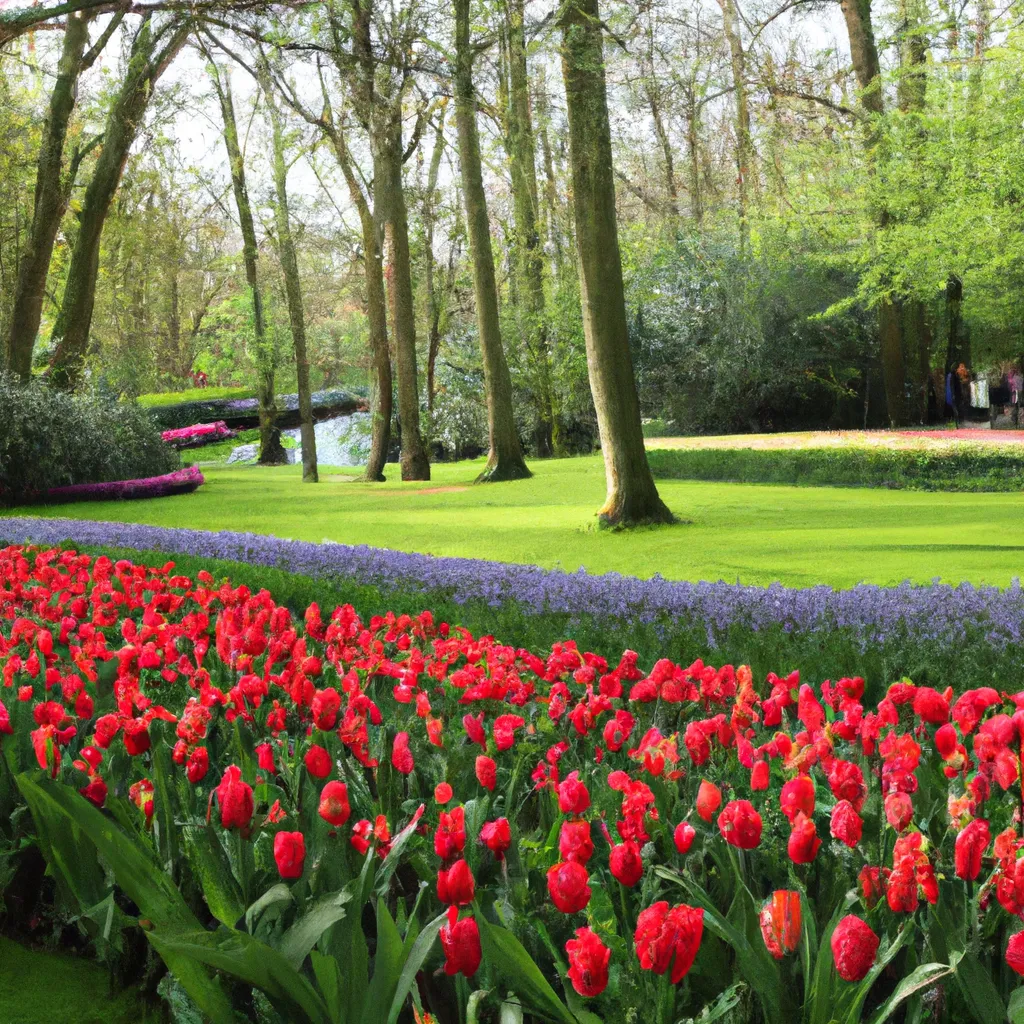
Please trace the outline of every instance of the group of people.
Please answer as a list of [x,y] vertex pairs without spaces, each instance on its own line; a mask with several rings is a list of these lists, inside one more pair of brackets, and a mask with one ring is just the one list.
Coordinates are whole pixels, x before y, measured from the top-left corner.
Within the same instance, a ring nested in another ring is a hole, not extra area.
[[967,419],[971,408],[988,410],[990,423],[994,428],[997,417],[1001,414],[1009,414],[1014,427],[1018,426],[1021,402],[1024,395],[1024,376],[1016,364],[1005,365],[998,380],[985,375],[973,375],[963,361],[954,369],[947,371],[945,379],[945,397],[946,415],[952,418],[957,428]]

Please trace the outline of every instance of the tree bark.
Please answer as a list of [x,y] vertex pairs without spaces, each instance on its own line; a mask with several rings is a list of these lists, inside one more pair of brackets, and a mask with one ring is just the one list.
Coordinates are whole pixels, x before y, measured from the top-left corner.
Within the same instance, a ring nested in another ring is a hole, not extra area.
[[456,54],[455,78],[456,112],[461,172],[473,266],[473,275],[479,340],[484,369],[489,431],[489,454],[486,466],[477,482],[521,479],[531,475],[524,461],[514,419],[511,379],[501,338],[496,281],[476,116],[476,98],[472,78],[472,53],[470,47],[469,0],[454,0]]
[[660,499],[646,457],[629,342],[620,254],[618,245],[610,127],[608,114],[599,0],[566,0],[561,12],[563,73],[568,113],[574,211],[589,378],[597,416],[606,472],[607,498],[598,515],[603,524],[620,526],[672,522],[672,514]]
[[31,374],[32,357],[40,322],[47,276],[56,234],[67,206],[69,191],[61,181],[64,148],[69,120],[76,102],[77,82],[83,65],[90,18],[84,15],[72,14],[67,18],[61,55],[47,115],[43,126],[37,165],[33,216],[27,245],[21,257],[6,348],[7,368],[26,381]]
[[745,250],[749,239],[749,185],[753,172],[753,148],[748,96],[746,86],[745,53],[743,48],[736,0],[719,0],[723,16],[724,31],[729,48],[736,110],[736,150],[740,245],[741,251]]
[[100,242],[104,224],[118,187],[132,146],[142,125],[145,111],[157,81],[184,44],[189,32],[188,25],[178,21],[167,22],[159,31],[153,28],[151,16],[147,16],[134,37],[127,73],[106,121],[101,152],[85,195],[76,239],[67,275],[61,308],[51,337],[56,346],[49,372],[50,383],[55,387],[73,389],[80,379],[88,344],[98,271]]
[[378,193],[377,216],[383,221],[388,287],[388,301],[391,317],[391,333],[394,340],[398,383],[398,398],[401,433],[401,476],[405,481],[430,479],[430,465],[420,428],[420,404],[416,352],[415,306],[412,283],[407,210],[402,177],[403,155],[401,105],[391,104],[375,138],[375,173],[380,175],[381,187]]
[[544,286],[543,251],[538,227],[539,193],[536,169],[536,146],[531,114],[524,18],[524,0],[508,0],[509,65],[508,138],[514,213],[516,267],[520,294],[527,317],[525,328],[528,356],[532,366],[538,423],[538,455],[562,454],[561,431],[552,391],[552,374]]
[[852,64],[861,92],[861,102],[865,109],[874,114],[881,114],[883,110],[883,95],[881,90],[880,63],[871,20],[871,0],[841,0],[841,7],[847,28]]
[[287,187],[287,168],[282,118],[268,73],[263,77],[262,86],[267,103],[272,127],[273,161],[276,198],[275,217],[279,256],[284,280],[296,366],[298,403],[300,418],[300,435],[302,452],[303,482],[318,483],[318,468],[302,293],[295,245],[291,229]]
[[210,73],[220,104],[224,129],[224,140],[228,156],[233,190],[243,243],[243,259],[253,314],[254,356],[257,372],[257,390],[260,437],[259,460],[260,464],[282,464],[287,458],[280,441],[280,432],[276,426],[275,359],[268,340],[261,292],[258,277],[258,246],[250,201],[248,196],[243,156],[238,134],[229,74],[222,76],[211,59]]
[[424,195],[422,216],[424,232],[424,247],[423,266],[428,332],[427,385],[427,410],[432,414],[434,405],[435,387],[435,366],[440,344],[440,323],[441,309],[436,287],[435,275],[434,235],[436,220],[436,209],[435,202],[441,161],[445,147],[444,128],[447,100],[440,105]]

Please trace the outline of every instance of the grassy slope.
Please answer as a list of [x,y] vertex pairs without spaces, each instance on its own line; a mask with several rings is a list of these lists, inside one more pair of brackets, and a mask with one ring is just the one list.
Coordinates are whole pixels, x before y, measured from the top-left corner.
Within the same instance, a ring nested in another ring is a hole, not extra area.
[[110,997],[106,970],[94,962],[57,953],[32,951],[0,936],[0,1020],[5,1024],[53,1024],[66,1021],[78,1024],[143,1024],[157,1017],[148,1015],[132,992],[126,992]]
[[942,579],[1005,584],[1021,571],[1024,542],[1024,494],[954,494],[661,481],[660,490],[673,511],[693,524],[616,534],[593,530],[593,515],[604,497],[604,478],[599,457],[534,463],[532,481],[471,486],[481,462],[435,466],[430,484],[401,484],[392,465],[387,484],[363,484],[342,473],[322,472],[320,485],[301,485],[301,467],[206,469],[208,484],[191,496],[124,503],[91,503],[21,510],[17,513],[115,520],[216,530],[233,529],[314,541],[327,539],[445,555],[458,555],[602,571],[763,584],[778,580],[791,585],[822,583],[845,587],[860,581],[887,583]]

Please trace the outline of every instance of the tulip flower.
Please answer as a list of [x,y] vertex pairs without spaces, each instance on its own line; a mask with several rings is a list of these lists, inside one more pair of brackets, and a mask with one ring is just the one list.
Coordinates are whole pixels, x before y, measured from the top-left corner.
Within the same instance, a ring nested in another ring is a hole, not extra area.
[[760,815],[748,800],[734,800],[727,804],[718,818],[719,830],[726,842],[741,849],[749,850],[758,847],[762,832],[762,821]]
[[684,854],[688,852],[692,845],[697,832],[686,820],[678,824],[675,829],[673,835],[674,844],[677,850],[680,854]]
[[703,928],[703,909],[681,904],[671,908],[667,902],[660,901],[640,912],[634,937],[635,948],[641,968],[662,976],[671,968],[671,984],[678,984],[691,968],[701,943]]
[[337,780],[332,780],[326,784],[322,790],[318,810],[320,817],[333,827],[338,828],[345,824],[350,817],[351,811],[346,784]]
[[639,882],[643,875],[644,868],[639,845],[633,840],[628,840],[612,847],[609,863],[611,873],[618,882],[627,888],[631,888]]
[[282,879],[293,880],[302,876],[306,852],[304,836],[301,832],[278,832],[274,838],[273,852],[278,871]]
[[853,915],[847,915],[836,925],[831,938],[831,948],[837,972],[842,979],[848,982],[858,982],[863,979],[874,964],[879,944],[879,938],[871,928],[861,919]]
[[236,828],[244,829],[250,824],[254,808],[253,794],[250,786],[241,779],[241,768],[231,764],[225,771],[221,781],[216,790],[217,800],[220,811],[222,827],[226,829]]
[[784,890],[776,890],[764,904],[759,916],[760,927],[766,947],[775,959],[781,959],[786,955],[795,951],[801,936],[801,901],[799,892]]
[[697,814],[706,822],[710,823],[713,819],[715,813],[722,804],[722,795],[720,789],[714,784],[706,780],[702,780],[698,792],[696,803]]
[[440,928],[439,937],[445,956],[445,973],[450,976],[460,973],[470,979],[479,968],[482,956],[478,925],[471,916],[458,921],[458,907],[450,906],[448,913],[448,923]]
[[596,997],[604,991],[608,983],[608,968],[611,951],[589,927],[583,927],[576,930],[575,937],[566,943],[566,951],[569,963],[568,976],[576,992],[586,998]]
[[591,895],[589,883],[589,874],[585,866],[573,861],[557,863],[547,871],[548,890],[554,904],[559,911],[566,914],[578,913],[588,905]]

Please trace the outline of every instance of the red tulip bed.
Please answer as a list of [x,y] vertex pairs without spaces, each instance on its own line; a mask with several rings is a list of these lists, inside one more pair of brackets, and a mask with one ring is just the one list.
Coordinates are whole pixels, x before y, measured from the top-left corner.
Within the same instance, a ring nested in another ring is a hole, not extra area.
[[[351,606],[296,615],[271,597],[201,573],[196,578],[62,549],[0,548],[0,822],[0,842],[43,855],[82,939],[102,958],[142,957],[135,970],[166,964],[168,985],[216,1024],[248,1019],[317,1024],[536,1021],[674,1024],[683,1019],[783,1022],[1023,1021],[1024,913],[1021,766],[1024,695],[985,687],[955,694],[896,681],[875,708],[862,705],[862,679],[802,683],[797,672],[755,681],[748,669],[664,660],[643,667],[629,650],[613,665],[565,640],[544,653],[515,649],[420,615],[361,619]],[[13,893],[38,920],[49,892]]]

